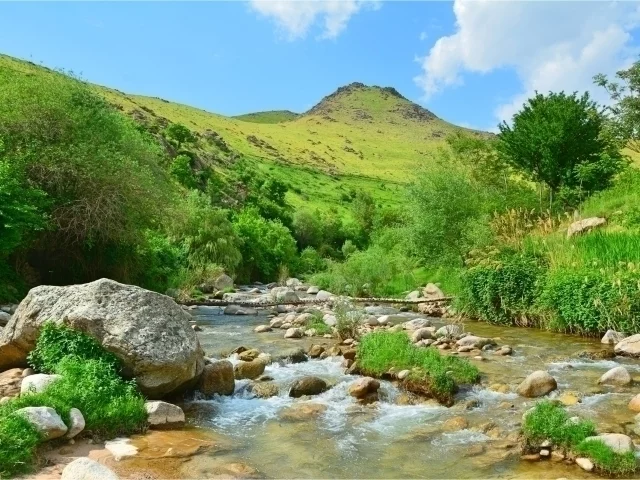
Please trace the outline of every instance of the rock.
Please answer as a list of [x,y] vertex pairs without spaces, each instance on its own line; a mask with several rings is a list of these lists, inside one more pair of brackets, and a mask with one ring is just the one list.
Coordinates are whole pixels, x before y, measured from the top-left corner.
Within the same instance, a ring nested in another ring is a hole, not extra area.
[[271,290],[271,294],[276,302],[289,303],[296,303],[300,300],[298,296],[295,291],[290,288],[286,287],[277,287]]
[[261,326],[257,326],[254,330],[255,333],[263,333],[270,332],[272,331],[272,327],[268,325],[259,325]]
[[640,334],[636,334],[625,338],[616,344],[614,348],[614,352],[619,355],[624,355],[636,357],[640,357]]
[[235,305],[227,305],[224,310],[224,315],[250,315],[254,316],[258,314],[257,310],[252,308]]
[[595,228],[606,224],[606,219],[599,217],[592,217],[590,218],[584,219],[574,222],[568,227],[567,234],[567,239],[575,235],[585,233]]
[[397,378],[400,380],[405,380],[410,374],[411,373],[410,370],[402,370],[397,374]]
[[148,415],[148,422],[151,427],[160,427],[164,426],[169,427],[180,426],[184,424],[185,420],[185,415],[182,409],[175,405],[161,401],[150,401],[145,403],[145,408]]
[[302,338],[304,334],[303,330],[299,328],[289,328],[285,333],[284,338]]
[[251,393],[257,397],[262,398],[269,398],[278,395],[279,391],[278,387],[275,383],[271,382],[258,382],[260,383],[255,383],[250,386]]
[[614,345],[618,343],[624,339],[625,335],[624,334],[610,329],[605,333],[601,340],[601,343],[605,344]]
[[68,430],[61,418],[53,408],[47,407],[27,407],[17,410],[15,413],[24,417],[31,423],[46,440],[50,440],[64,436]]
[[199,380],[198,388],[205,396],[220,395],[232,395],[235,389],[234,368],[232,363],[227,360],[214,361],[204,367],[203,372]]
[[0,327],[3,327],[7,325],[11,319],[11,315],[10,314],[3,311],[0,311]]
[[234,370],[235,379],[254,379],[258,377],[264,373],[266,367],[265,363],[259,360],[248,361],[240,361],[235,365]]
[[542,458],[541,457],[540,453],[532,453],[534,454],[529,454],[521,455],[520,458],[522,460],[531,462],[538,461]]
[[315,328],[311,328],[304,331],[304,336],[311,337],[315,336],[317,335],[317,331]]
[[119,477],[111,470],[105,466],[97,462],[86,457],[80,457],[65,466],[62,472],[61,480],[119,480]]
[[327,325],[331,327],[333,327],[337,325],[337,319],[335,315],[329,314],[325,314],[323,317],[323,322]]
[[29,393],[40,393],[44,391],[49,385],[56,381],[61,379],[63,376],[55,374],[54,375],[40,374],[36,374],[25,378],[22,382],[20,392],[22,396]]
[[303,284],[302,283],[299,279],[295,278],[288,278],[285,283],[286,286],[289,287],[295,287],[300,286]]
[[486,346],[496,344],[492,339],[471,335],[467,335],[457,341],[455,345],[462,347],[467,346],[471,346],[471,347],[480,349]]
[[12,400],[10,399],[12,398],[5,396],[0,398],[0,405],[2,405],[7,403]]
[[325,351],[324,347],[323,347],[319,345],[312,345],[309,350],[308,353],[309,357],[314,358],[318,358]]
[[238,354],[238,359],[244,361],[249,362],[247,361],[252,361],[259,357],[260,353],[260,351],[256,349],[249,349],[243,351]]
[[195,324],[191,325],[192,330],[196,332],[202,331],[202,328],[197,325],[198,324]]
[[282,351],[274,360],[277,361],[282,361],[292,363],[299,363],[306,362],[308,359],[304,350],[300,347],[297,347]]
[[35,370],[32,368],[27,368],[22,371],[22,377],[25,378],[32,375],[36,374]]
[[434,300],[446,297],[438,286],[432,283],[428,283],[423,289],[422,296],[429,300]]
[[274,317],[276,318],[271,319],[270,323],[270,327],[275,328],[280,328],[284,323],[284,319],[279,317]]
[[442,426],[443,431],[448,432],[452,432],[461,430],[466,429],[469,425],[467,420],[464,417],[459,416],[453,417],[445,421]]
[[34,347],[43,324],[51,320],[82,331],[98,340],[105,349],[115,354],[122,362],[124,376],[135,379],[143,394],[150,398],[156,398],[181,391],[193,385],[201,373],[204,366],[204,355],[195,332],[190,327],[191,316],[167,296],[110,280],[102,279],[87,284],[66,286],[42,286],[32,289],[21,303],[9,323],[0,336],[0,371],[13,367],[26,366],[26,356]]
[[416,300],[420,298],[422,293],[416,290],[415,290],[406,295],[405,299],[408,300]]
[[582,457],[579,457],[575,459],[575,463],[581,468],[586,471],[590,472],[594,469],[594,465],[592,461],[590,459]]
[[607,433],[589,437],[585,439],[586,442],[595,441],[600,441],[616,452],[623,454],[629,452],[635,451],[635,447],[631,438],[627,435],[616,433]]
[[459,336],[462,332],[462,325],[452,324],[450,325],[446,325],[440,328],[436,332],[436,337],[450,337],[448,338]]
[[71,408],[69,413],[70,425],[66,434],[64,438],[70,439],[74,438],[83,431],[86,425],[84,417],[81,411],[76,408]]
[[233,288],[234,284],[233,279],[229,276],[225,274],[223,274],[216,278],[214,282],[214,288],[217,290],[223,290]]
[[295,422],[300,421],[305,421],[311,418],[317,417],[328,409],[327,405],[307,402],[302,403],[297,403],[282,410],[279,418],[284,421],[291,421]]
[[564,392],[557,398],[563,405],[567,406],[571,406],[576,405],[576,404],[581,402],[581,398],[580,398],[579,394],[578,394],[574,392]]
[[320,290],[319,287],[315,286],[311,286],[307,289],[306,293],[312,295],[318,294]]
[[21,389],[20,388],[23,381],[23,370],[19,368],[14,368],[16,369],[11,369],[4,372],[0,373],[0,397],[12,397],[16,396],[20,393]]
[[321,301],[328,301],[333,300],[334,296],[333,294],[329,292],[324,290],[321,290],[317,292],[316,296],[316,300]]
[[427,328],[420,328],[414,331],[413,331],[411,335],[411,339],[412,343],[416,343],[424,339],[429,339],[433,338],[433,335],[431,330]]
[[630,385],[633,381],[629,373],[625,367],[620,366],[612,369],[603,374],[598,381],[599,384],[613,385],[620,386],[625,386]]
[[327,390],[328,386],[325,381],[317,377],[309,376],[297,380],[293,383],[290,389],[289,394],[290,397],[298,398],[307,395],[317,395]]
[[638,394],[632,398],[629,403],[628,406],[629,409],[635,412],[640,412],[640,394]]
[[348,391],[351,396],[359,399],[363,399],[368,397],[372,394],[377,394],[380,387],[380,382],[377,380],[370,377],[362,377],[357,380],[350,385]]
[[404,329],[407,330],[416,330],[431,326],[431,322],[427,319],[419,318],[417,318],[406,322],[402,324]]
[[532,398],[543,396],[556,389],[557,385],[556,381],[547,371],[536,371],[527,376],[526,378],[517,388],[517,393],[523,397]]

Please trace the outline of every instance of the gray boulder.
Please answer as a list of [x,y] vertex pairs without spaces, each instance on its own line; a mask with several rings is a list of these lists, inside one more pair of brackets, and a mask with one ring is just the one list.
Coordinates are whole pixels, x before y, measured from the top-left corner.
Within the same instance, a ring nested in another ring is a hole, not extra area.
[[610,329],[604,334],[600,342],[604,344],[615,345],[621,341],[626,337],[623,333],[615,331]]
[[61,480],[119,480],[119,477],[111,470],[105,466],[97,462],[86,457],[81,457],[71,462],[63,469],[62,473]]
[[557,389],[557,382],[547,371],[535,371],[526,378],[517,388],[517,393],[524,397],[533,398],[543,396],[556,389]]
[[84,417],[82,413],[76,408],[71,408],[69,415],[70,421],[70,425],[66,434],[64,438],[72,439],[83,431],[86,425]]
[[50,440],[64,436],[67,432],[68,428],[54,409],[49,407],[26,407],[16,411],[15,413],[22,416],[31,423],[46,440]]
[[54,382],[62,378],[62,376],[56,374],[52,375],[42,374],[35,374],[27,377],[23,379],[21,386],[21,395],[32,393],[39,393],[43,392],[46,388]]
[[196,382],[204,367],[204,356],[195,332],[190,327],[191,316],[167,296],[106,279],[102,279],[86,284],[62,287],[52,286],[42,286],[32,289],[20,305],[9,323],[0,336],[0,370],[26,365],[27,354],[33,349],[43,324],[50,320],[84,332],[95,338],[109,351],[115,354],[122,362],[124,376],[135,378],[142,392],[149,398],[157,398],[186,389]]
[[616,344],[614,348],[615,353],[619,355],[623,355],[635,357],[640,357],[640,334],[636,334],[631,336],[630,336],[623,339]]
[[587,442],[594,441],[600,441],[609,447],[617,453],[623,454],[629,452],[635,452],[635,447],[631,438],[627,435],[615,433],[606,433],[595,436],[588,437],[584,440]]
[[170,427],[183,425],[185,421],[185,415],[183,410],[178,406],[162,401],[152,401],[144,403],[148,416],[148,422],[151,427]]
[[455,337],[461,334],[463,330],[462,326],[455,324],[447,325],[439,328],[436,332],[436,337]]
[[601,376],[598,382],[600,384],[622,386],[630,385],[633,381],[631,376],[626,368],[622,366],[619,366],[611,369]]
[[331,293],[327,291],[323,290],[319,290],[316,295],[316,300],[321,301],[329,301],[333,299],[334,295]]
[[573,223],[568,227],[567,234],[568,238],[573,236],[579,234],[585,233],[595,228],[606,224],[606,219],[599,217],[593,217],[584,219],[577,221]]
[[234,284],[233,279],[227,275],[226,274],[222,274],[214,281],[214,285],[215,289],[220,290],[228,289],[229,288],[233,288]]

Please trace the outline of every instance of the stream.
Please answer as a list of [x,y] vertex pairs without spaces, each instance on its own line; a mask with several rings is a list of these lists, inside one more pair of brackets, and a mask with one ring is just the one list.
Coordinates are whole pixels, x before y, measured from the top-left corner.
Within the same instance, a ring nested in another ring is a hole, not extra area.
[[[636,437],[633,413],[626,406],[636,392],[634,388],[604,387],[597,384],[598,378],[609,369],[622,364],[640,381],[640,362],[626,358],[592,360],[575,356],[580,352],[596,352],[612,349],[596,340],[529,329],[468,322],[464,328],[474,334],[493,338],[514,348],[513,356],[500,356],[483,351],[484,361],[470,359],[482,372],[482,383],[458,393],[454,407],[447,408],[430,401],[407,405],[407,396],[389,382],[381,381],[381,401],[364,407],[347,394],[348,385],[358,377],[344,374],[340,356],[294,364],[270,364],[264,372],[278,385],[279,395],[267,399],[253,398],[246,390],[247,380],[237,381],[234,396],[190,400],[182,405],[187,415],[187,435],[207,436],[217,446],[171,466],[165,476],[173,478],[233,477],[294,478],[598,478],[576,466],[548,461],[528,462],[520,460],[517,436],[523,413],[537,401],[523,398],[514,393],[516,386],[533,370],[547,369],[556,379],[559,387],[549,398],[572,396],[580,401],[567,408],[569,413],[594,420],[600,432],[621,432]],[[191,312],[202,329],[199,336],[207,357],[221,358],[240,345],[273,354],[299,346],[307,348],[314,343],[331,345],[333,341],[321,338],[284,339],[282,330],[265,333],[253,333],[254,326],[268,323],[266,316],[226,316],[216,307],[201,307]],[[288,389],[293,381],[305,375],[319,376],[334,387],[317,397],[297,399],[288,397]],[[135,456],[120,461],[133,465],[144,460]],[[436,327],[446,324],[442,319],[431,319]]]

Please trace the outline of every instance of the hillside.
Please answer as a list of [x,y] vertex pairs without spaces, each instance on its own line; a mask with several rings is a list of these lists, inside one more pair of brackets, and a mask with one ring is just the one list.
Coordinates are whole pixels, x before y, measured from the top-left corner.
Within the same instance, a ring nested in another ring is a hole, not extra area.
[[[447,135],[462,128],[446,122],[427,110],[409,101],[393,89],[353,83],[338,89],[301,116],[287,111],[262,112],[234,117],[228,117],[158,98],[127,94],[107,87],[94,86],[107,100],[140,123],[158,131],[170,123],[181,123],[207,140],[202,152],[202,161],[223,170],[230,161],[241,156],[254,161],[257,167],[286,181],[291,187],[289,199],[294,206],[308,205],[313,208],[340,205],[341,200],[351,189],[371,192],[383,206],[395,204],[405,184],[412,179],[416,171],[444,141]],[[6,56],[0,56],[0,68],[11,68],[30,74],[50,74],[52,70]]]

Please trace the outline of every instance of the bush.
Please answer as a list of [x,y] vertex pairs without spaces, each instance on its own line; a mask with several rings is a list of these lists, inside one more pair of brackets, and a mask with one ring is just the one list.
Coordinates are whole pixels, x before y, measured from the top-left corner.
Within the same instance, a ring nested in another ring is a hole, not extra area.
[[311,274],[322,271],[326,268],[326,262],[320,255],[313,247],[306,247],[300,254],[298,272],[304,274]]
[[390,368],[394,368],[399,371],[416,368],[420,371],[410,373],[409,381],[420,382],[423,386],[423,392],[431,394],[441,402],[445,404],[451,404],[459,382],[465,384],[474,383],[479,380],[479,373],[476,367],[471,364],[466,360],[451,356],[442,356],[435,348],[422,348],[413,346],[406,332],[376,332],[363,336],[357,348],[357,359],[359,367],[364,373],[379,377],[387,373]]
[[0,418],[0,478],[10,478],[20,474],[28,473],[32,469],[33,459],[35,458],[37,447],[41,440],[40,434],[32,424],[22,417],[17,415],[9,415],[4,418]]
[[526,414],[522,428],[525,439],[528,445],[536,446],[548,439],[554,446],[558,446],[570,451],[586,438],[597,434],[593,423],[586,421],[574,422],[570,421],[566,412],[562,406],[556,402],[548,401],[544,400],[537,403],[534,407],[532,411]]
[[458,307],[467,314],[491,323],[528,325],[535,320],[535,314],[532,310],[546,272],[546,261],[540,255],[509,249],[491,252],[462,274],[462,289]]

